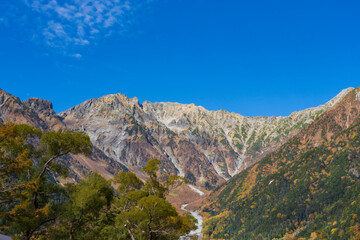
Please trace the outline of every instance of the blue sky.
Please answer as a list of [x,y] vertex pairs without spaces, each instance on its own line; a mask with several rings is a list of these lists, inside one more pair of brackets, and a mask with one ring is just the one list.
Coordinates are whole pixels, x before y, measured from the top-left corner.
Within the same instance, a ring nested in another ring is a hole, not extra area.
[[210,110],[222,109],[248,116],[266,115],[271,116],[287,115],[294,111],[324,103],[346,87],[360,87],[360,24],[360,1],[320,1],[308,0],[300,1],[256,0],[252,1],[232,0],[218,1],[206,0],[48,0],[0,0],[0,88],[24,100],[30,97],[38,97],[52,101],[57,112],[65,110],[88,99],[119,92],[131,97],[137,96],[140,101],[169,101],[201,105]]

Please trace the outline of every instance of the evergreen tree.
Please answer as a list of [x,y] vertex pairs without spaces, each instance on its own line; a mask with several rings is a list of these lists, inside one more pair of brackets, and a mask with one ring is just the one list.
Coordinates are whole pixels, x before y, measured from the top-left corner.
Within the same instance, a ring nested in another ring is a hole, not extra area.
[[196,219],[190,215],[180,216],[172,205],[164,198],[168,192],[170,187],[186,182],[184,178],[173,176],[168,176],[168,178],[163,184],[158,181],[157,173],[159,169],[160,160],[154,159],[150,159],[143,170],[148,176],[145,184],[132,173],[120,173],[115,179],[115,183],[120,184],[117,190],[119,197],[114,202],[112,206],[112,212],[115,217],[114,221],[115,235],[120,239],[144,240],[161,239],[176,239],[196,228]]
[[[14,236],[19,239],[116,239],[149,240],[176,239],[196,228],[196,219],[190,215],[182,216],[177,213],[175,209],[165,198],[170,189],[186,182],[184,178],[167,174],[161,175],[161,182],[158,175],[160,161],[152,158],[142,170],[149,176],[145,182],[139,179],[134,173],[126,172],[118,173],[110,183],[97,173],[93,173],[78,184],[67,184],[63,186],[54,182],[55,176],[66,176],[67,172],[65,167],[56,162],[59,158],[68,154],[89,154],[92,147],[89,137],[82,132],[68,131],[55,131],[43,133],[38,129],[22,124],[0,123],[0,232]],[[115,191],[112,186],[117,186]]]
[[68,185],[69,199],[66,203],[55,227],[50,228],[47,238],[58,239],[96,239],[99,233],[98,234],[99,227],[104,227],[100,225],[103,216],[110,207],[113,197],[113,192],[109,183],[97,173],[92,173],[89,178],[86,179],[74,186]]
[[5,233],[14,234],[23,239],[29,239],[33,236],[42,234],[44,225],[55,220],[57,209],[60,203],[55,200],[56,196],[62,195],[62,188],[50,181],[50,175],[56,174],[61,175],[66,174],[66,168],[56,163],[57,159],[70,153],[76,154],[80,153],[89,154],[92,146],[89,137],[82,132],[66,131],[55,131],[43,133],[39,130],[24,124],[0,123],[0,185],[1,189],[0,196],[1,209],[0,216],[2,220],[1,227]]

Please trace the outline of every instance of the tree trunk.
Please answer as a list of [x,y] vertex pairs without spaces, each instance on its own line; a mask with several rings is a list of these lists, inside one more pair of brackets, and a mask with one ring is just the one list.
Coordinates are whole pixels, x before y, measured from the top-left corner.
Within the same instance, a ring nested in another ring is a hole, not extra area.
[[33,195],[33,202],[35,210],[39,209],[38,208],[38,201],[37,200],[38,194],[37,190]]
[[31,236],[31,231],[30,230],[26,230],[24,233],[23,238],[25,240],[30,240]]
[[131,240],[136,240],[131,231],[127,224],[125,224],[125,228],[126,228],[131,238]]
[[72,240],[73,238],[73,222],[70,222],[69,235],[69,239]]

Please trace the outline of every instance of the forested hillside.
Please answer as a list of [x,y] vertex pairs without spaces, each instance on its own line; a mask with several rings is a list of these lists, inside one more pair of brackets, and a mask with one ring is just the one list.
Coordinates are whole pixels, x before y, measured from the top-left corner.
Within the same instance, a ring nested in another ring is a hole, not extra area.
[[[171,188],[187,181],[211,189],[228,177],[220,176],[216,163],[206,158],[212,156],[218,159],[231,159],[230,155],[210,155],[219,147],[224,152],[232,150],[224,145],[228,137],[236,137],[228,130],[235,128],[230,124],[249,121],[255,124],[241,130],[253,147],[254,141],[261,145],[249,163],[259,161],[254,159],[269,153],[266,157],[216,188],[202,208],[205,220],[203,231],[206,239],[310,239],[360,239],[359,210],[360,109],[360,89],[349,88],[325,105],[296,113],[284,118],[257,118],[249,119],[224,112],[208,112],[199,107],[174,104],[140,104],[134,100],[118,94],[88,101],[58,116],[53,110],[50,102],[39,99],[30,99],[22,102],[10,94],[0,91],[0,120],[8,123],[1,123],[0,133],[0,174],[2,191],[0,195],[1,207],[1,232],[27,239],[33,236],[45,237],[51,239],[175,239],[196,227],[193,217],[179,215],[165,198]],[[177,160],[163,150],[177,146],[171,150],[181,155]],[[252,137],[250,131],[264,131],[266,138]],[[185,202],[177,201],[178,207],[189,203],[194,211],[195,205],[203,199],[192,206],[190,199]],[[27,125],[12,124],[10,120],[30,124],[41,129],[36,129]],[[188,132],[196,125],[202,126],[189,137]],[[163,162],[153,160],[147,163],[148,157],[158,156]],[[212,149],[204,146],[216,140],[216,148]],[[198,169],[195,174],[185,174],[190,169]],[[199,151],[192,145],[203,146],[204,150]],[[81,183],[77,185],[66,185],[68,181]],[[172,194],[170,199],[185,197]],[[208,130],[214,131],[215,135],[205,134]],[[193,124],[188,126],[182,116]],[[127,153],[118,155],[120,148]],[[84,130],[90,137],[80,132],[75,130]],[[162,229],[162,225],[169,226],[167,230]],[[179,107],[182,111],[177,111],[173,106]],[[208,179],[217,179],[209,184]],[[57,151],[65,147],[65,152]],[[88,177],[91,172],[99,172]],[[50,158],[52,163],[45,165]],[[156,177],[160,172],[161,180]],[[187,112],[178,116],[178,112]],[[135,172],[125,173],[129,169]],[[208,165],[201,165],[202,160]],[[140,175],[141,180],[133,173]]]
[[160,160],[154,159],[149,160],[142,170],[148,175],[145,182],[139,179],[134,173],[122,172],[116,175],[110,182],[95,172],[88,177],[83,179],[79,184],[58,182],[57,178],[68,175],[68,169],[59,161],[61,157],[70,154],[78,154],[91,155],[92,146],[88,136],[82,132],[69,131],[53,131],[44,133],[39,129],[23,124],[14,124],[10,122],[5,124],[0,123],[0,233],[24,240],[37,239],[117,239],[147,240],[162,239],[176,239],[196,228],[196,219],[190,215],[179,215],[176,210],[165,198],[171,189],[187,182],[184,178],[173,175],[163,175],[160,183],[157,174],[159,170]]
[[285,144],[277,151],[264,158],[257,164],[239,174],[226,183],[219,187],[209,203],[203,207],[203,211],[206,215],[205,228],[206,239],[271,239],[275,238],[294,239],[360,239],[360,128],[360,88],[350,93],[340,102],[321,116],[314,122]]

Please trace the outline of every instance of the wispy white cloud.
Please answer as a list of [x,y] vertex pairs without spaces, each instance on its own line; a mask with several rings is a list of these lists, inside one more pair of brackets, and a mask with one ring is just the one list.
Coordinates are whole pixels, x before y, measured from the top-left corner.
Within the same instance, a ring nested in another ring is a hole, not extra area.
[[139,5],[139,1],[123,0],[69,0],[65,1],[57,0],[24,0],[27,7],[31,9],[33,13],[37,14],[42,32],[42,36],[47,44],[50,46],[63,48],[72,45],[87,45],[96,40],[99,35],[105,36],[114,31],[113,28],[123,29],[127,24],[127,19]]
[[140,9],[146,9],[156,0],[4,0],[0,0],[0,26],[10,27],[14,27],[18,29],[19,34],[26,34],[32,40],[59,50],[68,56],[75,57],[73,52],[78,52],[81,47],[97,44],[100,39],[119,34],[123,34],[129,31],[130,27],[139,16]]
[[82,58],[82,55],[78,53],[74,54],[71,55],[71,56],[78,59]]

